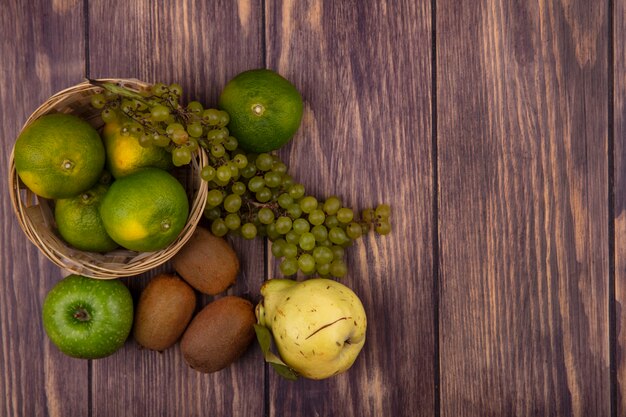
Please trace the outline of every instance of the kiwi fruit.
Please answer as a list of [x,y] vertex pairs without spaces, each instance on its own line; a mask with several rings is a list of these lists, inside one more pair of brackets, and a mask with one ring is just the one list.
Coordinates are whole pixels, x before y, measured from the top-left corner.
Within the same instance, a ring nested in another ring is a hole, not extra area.
[[162,351],[175,344],[185,330],[191,319],[196,306],[196,295],[193,289],[185,282],[174,274],[160,274],[152,279],[141,293],[136,310],[133,334],[135,339],[140,346],[151,350]]
[[209,373],[218,371],[228,366],[242,355],[252,341],[255,333],[253,326],[256,320],[252,303],[242,298],[235,296],[226,296],[210,303],[196,315],[183,335],[180,346],[184,359],[190,367],[200,372]]
[[209,231],[202,227],[197,227],[190,239],[173,258],[173,267],[180,276],[199,292],[210,295],[219,294],[235,283],[239,268],[239,261],[235,252],[226,240],[215,236]]

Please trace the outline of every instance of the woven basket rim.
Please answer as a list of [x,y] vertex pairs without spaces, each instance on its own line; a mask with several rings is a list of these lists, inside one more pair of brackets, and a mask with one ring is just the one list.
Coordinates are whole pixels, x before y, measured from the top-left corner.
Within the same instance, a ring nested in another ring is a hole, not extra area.
[[[59,238],[55,239],[54,234],[50,227],[43,227],[32,218],[41,216],[45,219],[45,210],[49,208],[49,200],[36,196],[21,183],[15,167],[14,154],[15,148],[13,144],[9,161],[9,187],[12,207],[21,228],[27,237],[49,260],[62,269],[72,273],[102,279],[113,279],[137,275],[159,266],[171,259],[191,237],[201,219],[205,207],[208,184],[199,177],[199,170],[208,163],[208,154],[201,148],[195,153],[187,175],[192,178],[194,194],[191,199],[188,220],[180,234],[170,245],[159,251],[142,253],[120,249],[104,254],[97,254],[79,251],[66,244]],[[55,110],[55,106],[84,93],[83,98],[97,91],[102,91],[100,87],[93,85],[88,79],[80,83],[61,90],[51,96],[30,115],[18,134],[16,138],[36,119]],[[146,89],[151,84],[132,78],[105,78],[97,80],[122,84],[135,89]],[[124,262],[116,261],[123,258]],[[32,201],[38,203],[29,205]],[[110,258],[112,262],[105,262]]]

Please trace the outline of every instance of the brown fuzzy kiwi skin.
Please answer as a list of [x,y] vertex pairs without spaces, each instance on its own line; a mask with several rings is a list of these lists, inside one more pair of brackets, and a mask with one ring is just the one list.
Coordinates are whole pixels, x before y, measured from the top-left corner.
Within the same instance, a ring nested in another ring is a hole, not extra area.
[[222,292],[235,283],[239,268],[239,260],[234,250],[225,239],[215,236],[209,231],[202,227],[197,227],[189,241],[183,247],[173,258],[173,266],[177,273],[195,289],[205,294],[216,295]]
[[180,338],[192,318],[196,305],[196,295],[193,289],[185,282],[174,274],[161,274],[154,277],[141,293],[136,310],[133,333],[134,338],[139,345],[150,350],[162,351],[174,345]]
[[236,296],[226,296],[210,303],[195,316],[182,337],[180,346],[184,359],[190,367],[200,372],[207,373],[217,372],[231,364],[243,354],[254,338],[254,326],[256,319],[252,302]]

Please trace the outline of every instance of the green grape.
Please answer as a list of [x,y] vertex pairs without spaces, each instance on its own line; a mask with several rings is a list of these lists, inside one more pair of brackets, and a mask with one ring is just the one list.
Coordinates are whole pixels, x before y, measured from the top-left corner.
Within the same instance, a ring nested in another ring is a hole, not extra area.
[[297,234],[302,234],[308,232],[310,229],[310,224],[307,220],[300,218],[293,221],[292,228]]
[[237,179],[239,176],[239,169],[231,160],[228,164],[231,174],[231,177]]
[[328,264],[334,260],[333,252],[330,248],[322,246],[318,246],[313,249],[313,256],[317,264]]
[[283,247],[283,255],[287,258],[294,258],[298,255],[298,250],[296,245],[292,243],[289,243],[285,241],[285,243]]
[[197,115],[201,115],[202,114],[204,109],[202,104],[200,102],[196,101],[192,101],[187,104],[187,110],[192,113]]
[[182,88],[179,84],[175,83],[171,84],[170,83],[169,90],[170,92],[175,95],[179,97],[182,95]]
[[383,235],[389,234],[391,230],[391,227],[389,222],[385,220],[380,220],[382,221],[377,222],[375,228],[376,233]]
[[315,246],[316,242],[314,235],[310,232],[306,232],[302,234],[301,234],[299,238],[298,244],[303,250],[308,251],[312,250]]
[[276,225],[276,231],[282,235],[286,234],[291,230],[292,226],[292,221],[289,217],[283,216],[282,216],[277,219],[275,223]]
[[107,108],[102,111],[101,115],[103,122],[108,123],[113,122],[117,117],[115,111],[109,108]]
[[147,134],[144,134],[138,137],[138,141],[139,145],[145,148],[151,147],[153,145],[153,141],[152,136]]
[[240,196],[236,194],[230,194],[225,198],[223,202],[223,206],[226,211],[230,213],[234,213],[238,211],[241,207],[242,203],[242,200]]
[[230,118],[230,117],[228,113],[224,111],[218,111],[218,126],[224,127],[229,124]]
[[335,259],[330,265],[330,270],[329,268],[330,275],[331,275],[337,278],[341,278],[345,276],[347,272],[347,267],[344,261],[343,260]]
[[241,227],[241,235],[246,239],[253,239],[256,237],[257,233],[257,227],[252,223],[249,222],[244,224]]
[[262,153],[257,156],[255,163],[258,169],[262,171],[266,171],[270,170],[274,162],[272,156],[266,153]]
[[378,220],[387,220],[390,216],[391,209],[389,205],[387,204],[381,204],[376,207],[375,211],[375,215]]
[[349,238],[353,240],[358,239],[363,233],[362,228],[360,224],[355,222],[350,222],[346,227],[346,233]]
[[274,241],[280,238],[281,234],[276,231],[276,227],[275,223],[272,223],[266,226],[266,233],[269,239],[273,241]]
[[361,219],[365,222],[369,223],[373,222],[373,221],[375,217],[375,210],[370,208],[368,209],[366,209],[362,210],[361,215]]
[[221,190],[215,189],[211,189],[207,194],[207,205],[211,206],[212,207],[217,206],[221,204],[224,198],[223,192]]
[[325,215],[323,211],[324,210],[316,209],[309,213],[308,219],[311,224],[315,226],[324,224],[325,219]]
[[229,131],[226,127],[222,127],[220,128],[212,130],[215,132],[215,139],[221,142],[224,142],[229,136]]
[[161,122],[165,121],[169,118],[170,114],[170,112],[169,108],[163,105],[161,105],[157,104],[150,109],[150,114],[152,121],[157,122]]
[[273,222],[275,218],[274,212],[270,209],[266,207],[264,207],[259,210],[258,214],[258,218],[261,223],[267,225],[273,223]]
[[223,156],[226,152],[226,151],[223,145],[218,143],[214,143],[210,148],[210,152],[214,157],[219,158]]
[[212,129],[214,130],[209,130],[206,136],[208,141],[211,143],[219,143],[221,144],[223,142],[221,130],[220,132],[218,129]]
[[134,107],[133,101],[125,99],[121,102],[120,108],[124,113],[128,114],[133,111]]
[[104,95],[99,93],[100,94],[95,94],[91,96],[90,101],[92,106],[96,109],[103,109],[106,103],[106,99]]
[[238,142],[236,138],[232,136],[228,136],[224,141],[224,145],[227,150],[232,151],[236,150],[238,146]]
[[280,207],[284,209],[288,209],[293,202],[293,199],[287,193],[283,193],[278,196],[277,201]]
[[198,138],[202,136],[203,132],[203,128],[201,124],[198,122],[194,122],[187,125],[187,132],[190,136],[194,138]]
[[200,175],[203,180],[208,182],[215,178],[216,172],[215,168],[209,165],[205,165],[201,170]]
[[131,123],[129,126],[130,131],[131,135],[136,136],[140,136],[142,133],[143,135],[143,127],[138,123]]
[[271,170],[273,172],[275,172],[281,175],[281,176],[287,173],[287,166],[283,163],[279,161],[275,161],[272,165]]
[[299,218],[302,214],[302,210],[299,204],[297,203],[292,203],[287,209],[287,211],[290,216],[295,219]]
[[203,111],[202,116],[203,121],[205,121],[208,125],[213,126],[217,126],[219,123],[220,115],[219,110],[210,108]]
[[292,229],[293,230],[291,230],[285,234],[285,240],[289,243],[296,245],[300,244],[299,243],[300,235],[297,233]]
[[223,166],[218,167],[216,171],[216,176],[220,181],[227,182],[232,177],[230,167],[226,165],[221,165]]
[[184,147],[175,147],[172,152],[172,161],[175,166],[181,166],[189,164],[191,161],[192,156],[190,150]]
[[220,218],[218,218],[213,221],[211,225],[211,231],[215,236],[220,237],[221,237],[227,234],[229,229],[226,225],[224,220]]
[[336,196],[332,196],[328,198],[324,201],[323,207],[323,211],[328,215],[335,215],[338,211],[341,208],[342,204],[341,200],[337,197]]
[[287,174],[283,174],[282,177],[282,186],[281,186],[283,190],[289,190],[291,186],[295,184],[293,177]]
[[345,251],[343,247],[337,245],[333,245],[331,248],[335,260],[339,259],[343,259],[345,255]]
[[360,224],[362,232],[362,235],[364,235],[368,234],[371,229],[370,225],[372,225],[369,223],[361,222]]
[[321,264],[317,263],[316,266],[316,272],[321,276],[328,276],[330,272],[330,263]]
[[221,217],[221,209],[218,207],[214,207],[206,206],[204,210],[204,216],[209,220],[213,220],[217,219]]
[[217,170],[216,173],[216,178],[210,183],[210,187],[223,187],[227,186],[229,182],[228,180],[224,181],[217,178]]
[[306,196],[300,200],[300,206],[303,212],[308,214],[309,213],[316,209],[318,205],[318,203],[315,197],[311,196]]
[[330,228],[337,227],[339,224],[339,222],[336,216],[334,215],[330,215],[325,217],[324,225],[328,228]]
[[328,239],[328,232],[327,228],[323,225],[315,225],[311,230],[311,232],[314,236],[316,241],[318,242],[322,242]]
[[298,200],[304,196],[305,190],[304,186],[301,184],[294,184],[289,188],[288,192],[292,199],[297,200]]
[[309,274],[315,271],[316,264],[314,259],[312,255],[307,253],[303,253],[298,259],[298,264],[299,268],[303,273],[308,274]]
[[354,214],[352,209],[343,207],[344,208],[339,209],[336,214],[337,218],[340,222],[345,224],[349,223],[353,220]]
[[283,239],[277,239],[276,241],[272,242],[271,250],[274,257],[278,258],[283,256],[284,254],[284,249],[287,244],[287,242]]
[[236,167],[242,170],[247,167],[248,163],[248,161],[247,157],[243,154],[237,154],[232,160]]
[[273,188],[280,186],[282,182],[282,178],[281,174],[271,171],[269,171],[264,174],[264,178],[265,182],[268,187]]
[[169,137],[156,133],[153,137],[153,144],[159,147],[165,147],[169,146],[170,142],[170,141]]
[[288,276],[296,274],[299,267],[298,262],[296,259],[292,258],[286,258],[280,263],[279,268],[280,270],[283,275]]
[[248,183],[248,188],[250,191],[255,193],[259,191],[263,188],[265,187],[265,181],[262,177],[258,176],[254,176],[256,177],[251,178]]
[[247,166],[241,170],[241,176],[248,179],[254,177],[256,174],[257,170],[256,166],[252,163],[249,162]]
[[341,245],[341,244],[345,243],[348,238],[344,230],[339,227],[334,227],[330,229],[329,234],[329,240],[333,243],[337,245]]
[[120,134],[125,137],[131,136],[130,135],[130,126],[128,125],[124,125],[120,130]]
[[318,246],[322,246],[332,248],[334,246],[332,242],[328,239],[326,239],[318,242]]
[[198,149],[198,142],[196,138],[190,137],[185,145],[192,153],[197,151]]
[[246,191],[246,185],[242,182],[238,181],[232,184],[231,191],[235,194],[239,195],[243,195]]
[[162,83],[158,83],[154,84],[151,89],[152,92],[155,96],[160,97],[168,91],[168,89],[166,85]]
[[239,215],[235,213],[229,213],[229,214],[225,216],[224,221],[226,226],[231,230],[236,230],[240,227],[241,223],[241,219]]
[[184,126],[182,124],[175,122],[176,123],[171,123],[167,125],[166,130],[166,134],[170,136],[176,131],[183,131],[184,133],[185,129]]
[[263,187],[262,189],[258,191],[255,195],[256,200],[262,203],[264,203],[270,201],[272,197],[272,193],[270,189],[266,187]]

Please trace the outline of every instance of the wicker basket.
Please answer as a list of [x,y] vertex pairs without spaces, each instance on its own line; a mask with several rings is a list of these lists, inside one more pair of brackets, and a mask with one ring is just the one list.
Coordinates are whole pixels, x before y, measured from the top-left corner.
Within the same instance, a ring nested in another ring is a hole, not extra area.
[[[102,279],[110,279],[137,275],[163,264],[175,255],[191,236],[202,216],[206,201],[207,183],[200,179],[199,171],[208,161],[206,153],[201,149],[194,156],[190,169],[186,168],[174,173],[186,189],[190,200],[190,213],[187,223],[175,241],[162,250],[153,252],[138,252],[122,249],[118,249],[104,254],[81,251],[66,244],[57,232],[54,217],[53,201],[39,197],[25,187],[19,179],[15,168],[13,151],[10,156],[9,179],[12,204],[20,225],[28,237],[52,262],[69,272]],[[90,96],[103,90],[86,81],[54,94],[29,117],[21,131],[39,117],[51,113],[72,113],[82,118],[99,130],[104,125],[99,112],[90,105]],[[138,91],[147,88],[149,84],[133,79],[108,79],[102,80],[117,83]]]

